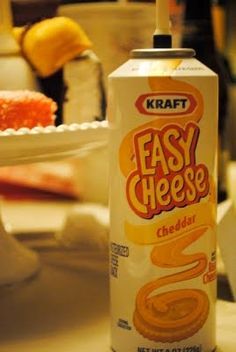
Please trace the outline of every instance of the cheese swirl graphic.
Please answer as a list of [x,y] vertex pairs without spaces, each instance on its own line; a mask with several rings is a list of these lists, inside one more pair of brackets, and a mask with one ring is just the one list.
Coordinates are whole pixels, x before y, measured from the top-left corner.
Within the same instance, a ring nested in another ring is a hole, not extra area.
[[157,290],[167,285],[195,278],[199,276],[206,270],[207,264],[207,258],[204,253],[188,254],[182,252],[192,243],[196,241],[207,232],[208,227],[203,226],[190,231],[188,231],[182,234],[170,243],[169,242],[163,243],[154,247],[151,253],[151,260],[153,264],[159,267],[170,268],[182,267],[193,264],[192,268],[178,273],[160,278],[148,283],[139,290],[136,299],[136,307],[134,315],[134,324],[137,330],[145,337],[151,340],[165,342],[172,342],[182,340],[196,333],[203,325],[207,318],[209,309],[209,301],[205,292],[197,289],[185,289],[173,290],[163,293],[158,294]]

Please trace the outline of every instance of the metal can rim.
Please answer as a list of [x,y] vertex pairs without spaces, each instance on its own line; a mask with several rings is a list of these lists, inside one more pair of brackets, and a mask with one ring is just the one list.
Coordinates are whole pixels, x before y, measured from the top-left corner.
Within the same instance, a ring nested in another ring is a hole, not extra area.
[[141,59],[150,58],[191,58],[195,56],[195,50],[190,48],[180,48],[160,49],[156,49],[150,48],[152,49],[135,49],[130,52],[130,56],[133,58]]

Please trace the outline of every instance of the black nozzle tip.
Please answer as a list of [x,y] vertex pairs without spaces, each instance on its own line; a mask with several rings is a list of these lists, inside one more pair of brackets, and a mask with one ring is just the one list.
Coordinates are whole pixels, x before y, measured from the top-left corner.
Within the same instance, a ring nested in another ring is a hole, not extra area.
[[161,34],[154,34],[153,39],[153,48],[171,48],[172,46],[172,39],[171,35],[165,34],[167,35]]

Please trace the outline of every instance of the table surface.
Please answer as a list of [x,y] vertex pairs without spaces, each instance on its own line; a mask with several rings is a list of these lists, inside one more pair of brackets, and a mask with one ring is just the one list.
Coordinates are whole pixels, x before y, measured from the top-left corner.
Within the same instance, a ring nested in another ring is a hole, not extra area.
[[[0,288],[0,310],[1,314],[0,331],[0,352],[46,352],[51,351],[64,352],[109,351],[109,297],[108,286],[109,282],[106,270],[87,269],[83,265],[72,268],[66,267],[51,259],[44,254],[41,258],[42,264],[41,271],[34,278],[14,286]],[[235,352],[236,342],[235,328],[236,324],[236,304],[224,301],[217,301],[217,327],[218,351],[223,352]]]
[[0,309],[1,313],[0,332],[0,352],[42,352],[55,351],[59,352],[98,351],[109,351],[109,315],[108,278],[106,274],[83,269],[71,270],[51,264],[43,263],[41,270],[35,278],[11,287],[2,287],[0,290]]
[[[91,257],[85,255],[76,260],[72,257],[68,259],[68,253],[58,252],[53,247],[48,251],[51,245],[49,238],[48,246],[40,249],[41,271],[33,278],[17,285],[0,288],[0,352],[46,352],[50,351],[65,352],[109,351],[109,280],[107,272],[107,257],[102,263],[101,258]],[[37,203],[23,203],[20,209],[18,202],[5,202],[3,209],[3,216],[11,223],[14,233],[36,234],[36,244],[37,242],[37,235],[40,231],[44,233],[58,230],[62,225],[66,212],[75,204],[72,202],[60,204],[44,203],[44,205]],[[218,352],[236,352],[236,303],[218,300],[217,305],[217,336]],[[28,216],[26,223],[22,214],[28,214],[32,212],[32,216]],[[28,236],[18,237],[27,241]],[[44,221],[46,216],[49,221]],[[236,195],[234,200],[236,205]],[[33,214],[37,214],[36,218]]]

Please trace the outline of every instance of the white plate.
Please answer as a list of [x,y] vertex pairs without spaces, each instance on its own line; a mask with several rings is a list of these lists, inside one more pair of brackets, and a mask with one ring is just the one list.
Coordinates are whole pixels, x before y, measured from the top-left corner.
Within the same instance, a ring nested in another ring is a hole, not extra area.
[[96,148],[107,143],[108,135],[108,126],[107,121],[99,122],[94,122],[87,123],[55,126],[49,126],[44,128],[40,127],[36,127],[32,129],[24,128],[17,130],[9,129],[0,132],[0,166],[4,166],[11,165],[37,162],[41,161],[62,159],[62,158],[76,155],[87,150]]

